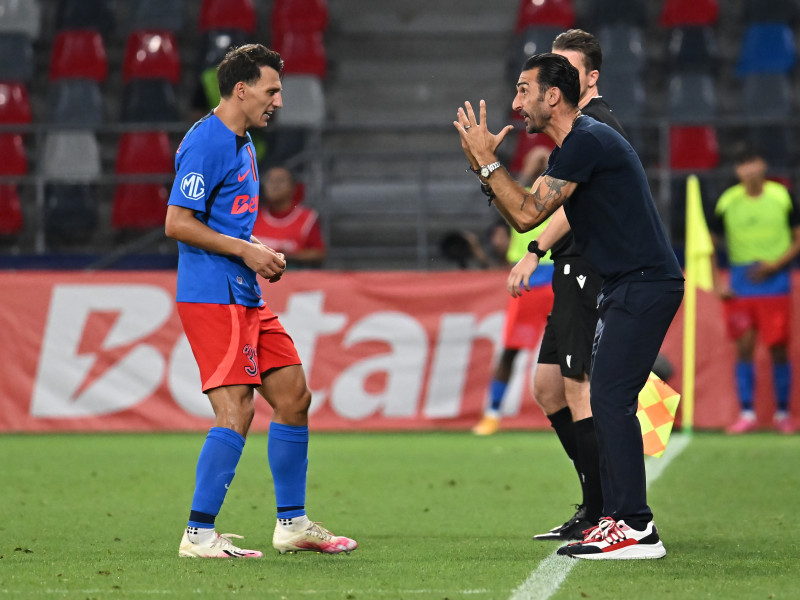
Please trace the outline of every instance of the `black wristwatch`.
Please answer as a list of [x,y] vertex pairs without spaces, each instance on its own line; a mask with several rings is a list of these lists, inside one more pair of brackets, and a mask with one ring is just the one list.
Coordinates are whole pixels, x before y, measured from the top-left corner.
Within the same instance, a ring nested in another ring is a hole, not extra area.
[[536,255],[541,259],[546,255],[548,251],[544,250],[539,247],[538,240],[534,240],[529,243],[527,248],[528,252],[532,253]]

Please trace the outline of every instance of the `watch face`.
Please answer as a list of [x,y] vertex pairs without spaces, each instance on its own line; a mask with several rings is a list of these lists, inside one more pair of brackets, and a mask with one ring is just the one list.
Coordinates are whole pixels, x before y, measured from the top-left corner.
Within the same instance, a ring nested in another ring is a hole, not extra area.
[[485,167],[482,167],[480,171],[483,178],[487,178],[489,176],[490,172],[488,168],[484,166]]

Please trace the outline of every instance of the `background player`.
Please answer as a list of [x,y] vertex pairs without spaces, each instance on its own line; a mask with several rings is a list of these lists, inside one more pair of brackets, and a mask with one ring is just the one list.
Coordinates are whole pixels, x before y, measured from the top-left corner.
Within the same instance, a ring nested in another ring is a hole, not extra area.
[[715,290],[722,300],[728,335],[736,342],[735,380],[741,409],[740,418],[725,431],[734,435],[751,431],[757,428],[753,400],[755,380],[754,353],[757,333],[768,348],[772,361],[773,386],[776,399],[774,426],[782,433],[793,433],[789,414],[789,398],[791,386],[791,373],[787,352],[791,321],[790,282],[790,265],[800,252],[800,217],[786,188],[779,183],[766,180],[767,163],[755,148],[744,146],[739,149],[735,158],[735,170],[739,183],[725,191],[718,200],[715,211],[717,219],[712,221],[715,244],[726,244],[730,265],[730,283],[723,280],[713,259]]
[[221,98],[219,105],[189,130],[176,153],[176,178],[171,193],[166,220],[166,234],[179,242],[177,293],[178,313],[199,367],[202,384],[216,415],[198,460],[195,489],[188,524],[179,547],[179,557],[236,558],[261,557],[262,552],[235,547],[230,536],[215,532],[215,521],[235,473],[255,411],[254,388],[268,401],[274,411],[269,431],[268,458],[274,482],[278,516],[272,543],[279,552],[310,550],[328,553],[349,552],[357,547],[355,540],[335,536],[306,517],[305,508],[308,436],[308,411],[311,395],[293,342],[263,300],[256,274],[276,282],[287,267],[283,256],[250,237],[258,206],[259,183],[255,151],[247,128],[266,127],[274,112],[282,107],[281,78],[283,62],[279,54],[256,43],[230,50],[218,67],[217,74]]

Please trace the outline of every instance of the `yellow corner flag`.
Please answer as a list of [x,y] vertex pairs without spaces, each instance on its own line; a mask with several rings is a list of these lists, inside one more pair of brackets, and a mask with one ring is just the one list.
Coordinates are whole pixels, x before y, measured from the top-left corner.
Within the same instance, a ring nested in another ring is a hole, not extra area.
[[711,260],[714,249],[703,212],[699,180],[694,174],[687,178],[685,244],[685,266],[686,286],[684,299],[683,386],[682,392],[684,400],[682,412],[684,429],[688,434],[693,428],[695,375],[696,307],[696,288],[710,291],[713,287]]
[[685,257],[687,286],[692,286],[709,292],[713,287],[711,260],[714,249],[703,211],[699,180],[694,174],[687,178],[686,208]]
[[639,394],[637,416],[641,427],[645,454],[656,457],[661,457],[665,450],[673,425],[680,398],[679,394],[652,372],[647,382]]

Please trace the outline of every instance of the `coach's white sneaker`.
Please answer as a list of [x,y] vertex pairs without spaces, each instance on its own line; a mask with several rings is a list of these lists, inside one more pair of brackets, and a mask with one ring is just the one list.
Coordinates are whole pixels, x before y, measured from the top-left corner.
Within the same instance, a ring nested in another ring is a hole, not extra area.
[[243,549],[239,548],[232,543],[230,538],[234,538],[243,539],[243,536],[228,533],[224,534],[214,533],[214,538],[206,543],[194,543],[190,541],[188,531],[184,529],[184,533],[179,548],[179,557],[220,558],[257,558],[263,556],[262,552],[254,550]]
[[659,537],[653,520],[648,523],[644,530],[636,530],[625,524],[624,520],[617,521],[609,517],[603,517],[598,525],[587,531],[583,541],[563,546],[557,550],[557,554],[583,559],[600,560],[658,559],[666,555],[666,551]]
[[329,554],[334,554],[344,552],[348,554],[358,546],[357,542],[349,538],[341,536],[336,536],[319,524],[306,519],[307,524],[298,531],[293,531],[277,522],[273,537],[273,547],[282,554],[303,551],[312,551]]

